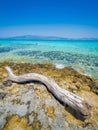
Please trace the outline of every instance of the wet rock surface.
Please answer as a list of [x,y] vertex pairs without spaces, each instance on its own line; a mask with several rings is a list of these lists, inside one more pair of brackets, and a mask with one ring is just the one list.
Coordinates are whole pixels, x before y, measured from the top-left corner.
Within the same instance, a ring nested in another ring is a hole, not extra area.
[[[36,64],[16,63],[0,63],[0,130],[91,130],[97,130],[98,126],[98,82],[91,78],[80,74],[74,70],[70,68],[57,69],[53,66],[48,64]],[[86,100],[88,101],[92,108],[92,114],[90,118],[83,121],[80,120],[75,117],[69,109],[67,105],[65,106],[57,100],[54,97],[47,89],[44,85],[37,82],[33,82],[22,84],[18,84],[11,82],[7,80],[8,76],[6,70],[3,68],[6,66],[10,66],[13,70],[16,75],[24,74],[29,73],[39,73],[49,77],[53,78],[57,84],[61,87],[74,93],[82,97]]]

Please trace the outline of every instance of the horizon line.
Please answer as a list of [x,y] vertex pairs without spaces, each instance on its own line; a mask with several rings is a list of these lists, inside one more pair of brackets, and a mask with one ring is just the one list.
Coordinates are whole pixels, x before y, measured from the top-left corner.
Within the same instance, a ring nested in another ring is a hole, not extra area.
[[6,37],[8,36],[2,37],[0,37],[0,39],[8,39],[12,38],[10,39],[17,38],[22,38],[22,37],[26,38],[27,36],[27,39],[34,38],[34,37],[39,38],[52,38],[63,39],[67,40],[68,39],[72,40],[70,39],[75,40],[82,39],[87,40],[92,39],[90,40],[97,39],[98,39],[98,37],[80,37],[74,38],[72,37],[70,38],[62,36],[58,36],[52,35],[54,36],[50,35],[45,36],[47,35],[32,35],[28,34],[26,35],[18,35],[14,36],[16,35],[12,36],[10,36]]

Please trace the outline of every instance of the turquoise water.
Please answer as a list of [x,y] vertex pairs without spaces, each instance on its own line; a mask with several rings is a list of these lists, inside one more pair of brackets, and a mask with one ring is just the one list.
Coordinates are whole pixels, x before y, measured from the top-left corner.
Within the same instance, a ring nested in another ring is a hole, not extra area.
[[1,62],[6,61],[21,62],[40,63],[50,63],[54,64],[58,67],[68,66],[73,68],[80,72],[81,73],[89,75],[97,79],[98,79],[98,41],[48,41],[26,40],[0,40],[0,60]]

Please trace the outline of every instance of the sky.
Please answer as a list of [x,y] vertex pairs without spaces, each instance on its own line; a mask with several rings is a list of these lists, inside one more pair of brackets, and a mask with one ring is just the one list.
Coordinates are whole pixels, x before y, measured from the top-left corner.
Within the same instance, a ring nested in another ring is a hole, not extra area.
[[50,36],[58,36],[68,38],[98,38],[98,0],[0,0],[0,37],[7,37],[25,35],[31,35]]

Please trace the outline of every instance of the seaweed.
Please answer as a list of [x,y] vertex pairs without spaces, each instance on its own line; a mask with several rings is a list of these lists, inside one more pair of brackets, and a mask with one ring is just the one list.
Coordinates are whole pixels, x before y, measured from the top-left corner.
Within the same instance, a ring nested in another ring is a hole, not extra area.
[[2,53],[9,52],[13,50],[13,48],[9,47],[0,47],[0,53]]

